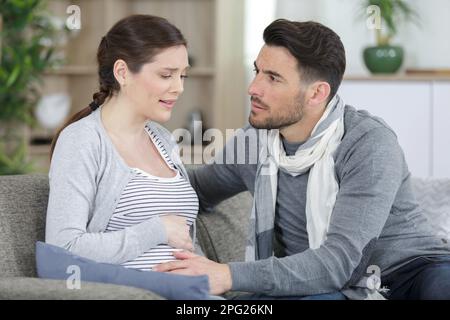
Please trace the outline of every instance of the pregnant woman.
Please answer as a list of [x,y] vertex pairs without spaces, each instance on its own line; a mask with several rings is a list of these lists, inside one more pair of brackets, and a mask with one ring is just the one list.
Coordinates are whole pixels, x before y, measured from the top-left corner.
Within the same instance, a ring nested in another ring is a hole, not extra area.
[[89,106],[74,115],[56,136],[52,146],[52,157],[49,175],[50,187],[46,229],[46,242],[66,249],[76,254],[96,261],[117,264],[141,270],[151,270],[154,266],[174,259],[173,252],[179,250],[194,250],[195,222],[198,210],[198,199],[189,182],[187,174],[178,156],[177,147],[170,133],[159,124],[169,120],[178,98],[183,91],[183,84],[188,66],[188,56],[185,39],[178,29],[163,18],[146,15],[132,15],[117,22],[101,40],[97,53],[99,84],[99,89]]

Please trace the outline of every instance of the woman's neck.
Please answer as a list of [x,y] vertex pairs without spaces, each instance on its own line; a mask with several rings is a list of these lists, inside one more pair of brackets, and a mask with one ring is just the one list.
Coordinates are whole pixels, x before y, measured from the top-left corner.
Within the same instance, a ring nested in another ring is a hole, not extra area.
[[113,96],[103,104],[100,111],[103,124],[107,132],[116,136],[131,139],[137,139],[142,137],[143,129],[148,120],[140,116],[135,113],[132,106],[123,99],[117,96]]

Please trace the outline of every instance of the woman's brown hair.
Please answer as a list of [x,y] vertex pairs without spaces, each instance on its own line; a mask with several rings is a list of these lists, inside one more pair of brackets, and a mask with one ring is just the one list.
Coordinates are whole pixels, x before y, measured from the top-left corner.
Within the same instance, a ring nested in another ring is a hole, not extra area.
[[120,86],[114,76],[113,70],[114,64],[118,59],[124,60],[131,72],[138,73],[143,65],[150,62],[161,50],[178,45],[188,45],[180,30],[163,18],[149,15],[131,15],[117,22],[101,40],[97,52],[99,87],[99,91],[93,94],[93,101],[86,107],[72,116],[57,132],[52,142],[50,156],[51,158],[58,138],[62,130],[72,123],[77,121],[87,116],[104,103],[107,98],[120,91]]

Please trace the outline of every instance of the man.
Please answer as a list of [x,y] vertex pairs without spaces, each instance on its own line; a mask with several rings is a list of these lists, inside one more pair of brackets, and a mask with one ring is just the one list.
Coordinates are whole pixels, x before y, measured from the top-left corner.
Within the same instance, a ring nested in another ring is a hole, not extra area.
[[[230,290],[254,293],[250,298],[282,297],[332,299],[383,297],[379,293],[391,299],[450,299],[450,247],[445,240],[434,236],[413,196],[409,171],[394,132],[380,119],[346,105],[336,93],[341,82],[345,68],[345,52],[339,37],[330,29],[316,22],[293,22],[281,19],[273,22],[264,31],[264,44],[255,62],[255,77],[248,90],[252,107],[248,126],[240,135],[258,132],[258,142],[248,146],[238,135],[228,143],[220,157],[227,157],[236,150],[246,151],[246,164],[217,164],[208,165],[190,173],[191,182],[198,193],[203,210],[207,211],[224,199],[248,189],[254,197],[245,262],[220,264],[187,252],[175,253],[180,260],[161,265],[156,270],[187,274],[208,274],[212,294],[221,294]],[[370,276],[379,269],[383,286],[390,290],[378,290],[381,286]],[[251,164],[251,150],[257,145],[257,163]]]

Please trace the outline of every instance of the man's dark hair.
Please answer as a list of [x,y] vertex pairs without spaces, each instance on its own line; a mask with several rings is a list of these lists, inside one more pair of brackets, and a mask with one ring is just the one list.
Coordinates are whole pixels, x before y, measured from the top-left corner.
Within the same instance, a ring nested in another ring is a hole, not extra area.
[[345,50],[339,36],[332,30],[319,23],[310,21],[304,22],[296,22],[283,19],[278,19],[271,23],[264,31],[263,37],[266,44],[270,46],[278,46],[286,48],[297,60],[299,70],[303,80],[309,82],[318,80],[322,80],[328,82],[331,88],[329,100],[336,94],[342,80],[346,65]]

